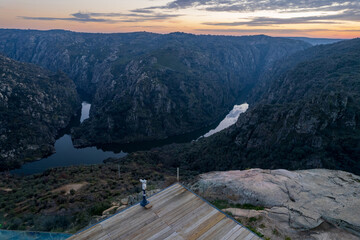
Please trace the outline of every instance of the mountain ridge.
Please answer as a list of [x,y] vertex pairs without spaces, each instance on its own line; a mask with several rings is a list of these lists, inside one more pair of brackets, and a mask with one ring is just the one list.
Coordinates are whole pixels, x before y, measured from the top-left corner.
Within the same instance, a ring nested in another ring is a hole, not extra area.
[[311,46],[301,41],[269,37],[265,35],[237,37],[197,35],[179,33],[163,34],[141,33],[99,34],[50,31],[0,30],[0,51],[18,60],[32,62],[51,70],[61,69],[73,79],[80,94],[92,96],[92,106],[89,119],[73,131],[73,138],[75,145],[80,147],[105,144],[124,143],[165,138],[191,132],[212,124],[227,112],[239,99],[243,99],[257,82],[261,75],[279,59]]
[[248,111],[240,116],[236,124],[215,135],[188,144],[167,146],[150,151],[131,154],[126,158],[135,159],[143,158],[149,161],[160,162],[170,166],[179,166],[201,172],[217,170],[242,169],[249,167],[298,169],[323,167],[333,169],[339,169],[356,173],[360,172],[359,160],[359,123],[360,61],[360,38],[330,45],[314,47],[305,51],[307,60],[297,62],[299,53],[288,59],[289,65],[293,61],[294,65],[285,71],[281,71],[274,81],[269,81],[268,90],[264,91],[263,96],[259,102],[250,107]]

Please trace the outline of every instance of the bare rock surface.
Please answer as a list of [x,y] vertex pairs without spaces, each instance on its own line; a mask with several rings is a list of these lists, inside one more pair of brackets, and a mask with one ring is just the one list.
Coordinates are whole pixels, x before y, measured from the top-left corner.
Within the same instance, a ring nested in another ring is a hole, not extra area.
[[[337,171],[321,169],[317,169],[296,171],[251,169],[242,171],[213,172],[200,175],[200,179],[193,185],[194,190],[203,196],[208,199],[220,199],[227,200],[234,203],[247,204],[262,206],[266,208],[261,214],[274,223],[289,235],[295,235],[301,232],[313,230],[325,224],[329,224],[334,227],[345,231],[360,237],[360,177],[353,174],[342,171]],[[332,239],[331,231],[321,231],[321,235],[328,239]],[[233,211],[234,215],[238,214],[246,217],[250,212],[239,212]],[[319,234],[315,234],[311,239],[321,239]]]

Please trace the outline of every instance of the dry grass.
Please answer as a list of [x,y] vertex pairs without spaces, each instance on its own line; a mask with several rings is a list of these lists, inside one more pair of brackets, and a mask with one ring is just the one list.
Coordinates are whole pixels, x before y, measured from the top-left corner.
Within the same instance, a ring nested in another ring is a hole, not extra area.
[[80,189],[89,184],[88,182],[80,182],[82,183],[77,183],[67,184],[51,191],[53,193],[65,192],[63,193],[66,195],[70,194],[70,190],[72,189],[76,191],[80,190]]

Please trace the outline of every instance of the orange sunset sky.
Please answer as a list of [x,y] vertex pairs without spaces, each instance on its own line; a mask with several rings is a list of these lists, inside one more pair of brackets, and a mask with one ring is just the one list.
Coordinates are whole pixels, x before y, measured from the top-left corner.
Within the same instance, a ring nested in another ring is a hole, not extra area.
[[360,0],[339,0],[335,1],[323,0],[243,0],[239,1],[229,0],[133,0],[129,1],[121,0],[0,0],[0,28],[40,29],[44,30],[51,29],[62,29],[85,32],[124,32],[145,31],[161,33],[167,33],[177,31],[199,34],[246,35],[264,34],[274,36],[292,36],[334,38],[354,38],[360,36]]

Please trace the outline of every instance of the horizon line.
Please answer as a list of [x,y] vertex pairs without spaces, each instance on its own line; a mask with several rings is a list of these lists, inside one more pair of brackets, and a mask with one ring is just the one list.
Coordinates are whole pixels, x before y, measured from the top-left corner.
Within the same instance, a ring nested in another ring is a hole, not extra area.
[[63,31],[76,33],[93,34],[121,34],[142,33],[146,33],[164,35],[178,33],[193,35],[198,36],[221,36],[236,37],[257,36],[266,36],[276,38],[300,38],[315,39],[319,39],[340,40],[349,40],[358,38],[360,37],[348,38],[337,38],[319,37],[297,36],[273,36],[266,34],[252,34],[254,35],[248,34],[241,35],[223,34],[201,34],[186,32],[178,31],[163,33],[154,32],[146,31],[140,31],[118,32],[95,32],[77,31],[65,29],[49,29],[17,28],[8,28],[0,27],[0,30],[11,30],[32,31],[43,31],[41,32],[50,31]]

